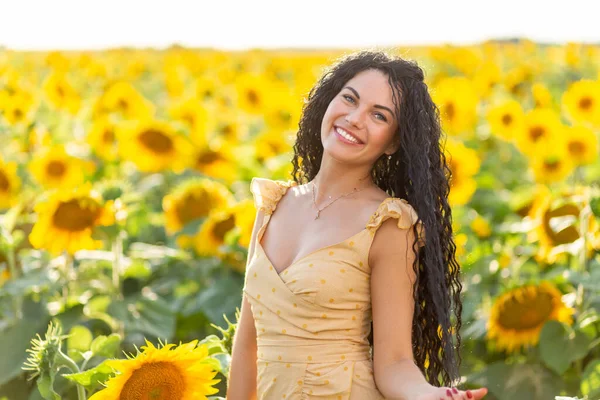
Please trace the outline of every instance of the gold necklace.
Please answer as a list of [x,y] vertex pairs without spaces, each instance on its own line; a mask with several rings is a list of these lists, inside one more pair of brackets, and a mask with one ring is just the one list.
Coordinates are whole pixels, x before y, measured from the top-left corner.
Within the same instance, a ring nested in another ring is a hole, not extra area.
[[[320,216],[321,211],[328,207],[336,201],[351,194],[359,192],[367,188],[368,186],[361,189],[357,189],[355,186],[352,191],[342,195],[336,198],[332,201],[320,209],[318,207],[316,204],[315,195],[315,186],[314,181],[313,179],[312,186],[312,194],[313,204],[317,209],[317,213],[314,219],[318,219]],[[360,183],[362,181],[371,175],[370,172],[369,174],[359,180]]]

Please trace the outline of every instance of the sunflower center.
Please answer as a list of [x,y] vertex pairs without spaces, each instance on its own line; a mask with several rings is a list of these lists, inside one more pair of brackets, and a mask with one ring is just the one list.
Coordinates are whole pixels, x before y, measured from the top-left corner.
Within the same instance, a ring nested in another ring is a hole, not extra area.
[[533,291],[521,291],[518,296],[514,295],[503,304],[503,308],[499,315],[499,322],[502,327],[515,330],[526,330],[537,327],[544,323],[551,315],[553,308],[553,302],[550,294],[542,291],[535,290]]
[[66,167],[64,163],[60,161],[50,161],[47,165],[46,170],[48,174],[49,175],[55,177],[59,177],[63,176],[66,170]]
[[561,161],[559,159],[555,159],[553,160],[545,160],[543,164],[544,165],[544,169],[549,172],[554,172],[559,170],[561,165]]
[[139,140],[148,148],[152,151],[159,154],[164,153],[168,153],[172,151],[173,147],[173,143],[171,139],[166,134],[159,130],[155,129],[149,129],[142,132],[139,136]]
[[592,107],[593,103],[593,100],[589,97],[584,97],[580,99],[579,104],[579,108],[583,110],[588,110]]
[[115,139],[115,134],[113,130],[111,129],[105,129],[103,132],[102,137],[102,141],[105,143],[113,143]]
[[185,381],[181,372],[176,366],[169,362],[156,362],[145,364],[133,372],[131,376],[124,385],[118,400],[182,400],[185,393]]
[[247,99],[250,104],[254,105],[258,105],[259,101],[259,96],[257,92],[255,90],[251,89],[247,91]]
[[13,115],[14,119],[18,121],[21,120],[24,115],[24,111],[19,108],[18,108],[13,111]]
[[585,152],[585,146],[582,142],[578,141],[570,141],[568,145],[568,149],[571,154],[576,156],[580,156],[584,154]]
[[196,162],[197,167],[201,167],[212,163],[221,160],[222,158],[218,152],[208,150],[203,152],[197,157]]
[[175,212],[179,221],[184,225],[189,222],[199,218],[207,216],[213,204],[203,191],[201,194],[193,193],[188,193],[176,207]]
[[215,223],[213,230],[213,234],[215,238],[222,241],[227,233],[228,232],[235,227],[235,219],[233,216],[229,216],[228,218],[222,221]]
[[73,199],[66,202],[62,202],[57,208],[53,216],[53,224],[60,229],[75,232],[84,230],[93,226],[98,214],[99,210],[92,206],[86,208],[82,207],[80,203],[89,201],[91,199]]
[[535,142],[544,136],[545,136],[546,132],[545,128],[542,126],[533,126],[529,131],[529,135],[532,141]]
[[447,116],[450,120],[454,119],[454,117],[456,113],[456,111],[454,103],[450,102],[446,104],[445,108],[445,112]]
[[502,117],[502,121],[503,125],[508,126],[512,124],[513,119],[511,115],[509,114],[504,114]]
[[576,219],[579,217],[580,211],[576,205],[572,204],[565,204],[555,209],[546,211],[543,216],[543,228],[545,233],[551,240],[554,246],[573,242],[579,238],[579,233],[576,226],[572,224],[560,226],[552,223],[554,219],[559,220],[561,219],[569,221],[567,217],[572,217],[572,219]]
[[0,192],[8,192],[8,191],[10,188],[10,183],[7,176],[5,174],[1,169],[0,172]]

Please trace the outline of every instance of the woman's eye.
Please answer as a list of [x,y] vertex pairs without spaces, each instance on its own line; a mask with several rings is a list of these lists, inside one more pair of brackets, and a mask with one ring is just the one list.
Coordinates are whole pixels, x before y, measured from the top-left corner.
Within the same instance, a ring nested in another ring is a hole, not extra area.
[[349,101],[354,102],[354,100],[351,96],[347,95],[343,95],[343,98]]
[[380,116],[382,121],[383,121],[387,122],[387,118],[382,114],[381,113],[377,113],[376,116]]

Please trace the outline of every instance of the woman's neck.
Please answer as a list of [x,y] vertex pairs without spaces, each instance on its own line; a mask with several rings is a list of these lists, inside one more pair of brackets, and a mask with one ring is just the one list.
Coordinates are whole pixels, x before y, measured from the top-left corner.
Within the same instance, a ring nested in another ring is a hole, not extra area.
[[374,184],[371,175],[371,166],[350,166],[346,164],[340,164],[336,162],[322,162],[321,167],[311,184],[314,183],[315,187],[315,201],[319,204],[338,197],[353,191],[354,189],[363,190]]

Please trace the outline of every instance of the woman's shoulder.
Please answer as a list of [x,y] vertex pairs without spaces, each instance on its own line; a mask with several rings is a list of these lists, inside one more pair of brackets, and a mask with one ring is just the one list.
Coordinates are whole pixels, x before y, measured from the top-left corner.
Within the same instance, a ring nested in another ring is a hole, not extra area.
[[290,180],[287,181],[283,180],[274,180],[262,177],[253,177],[250,184],[250,190],[254,197],[256,207],[268,213],[273,212],[277,203],[285,193],[289,187],[296,186],[297,182]]

